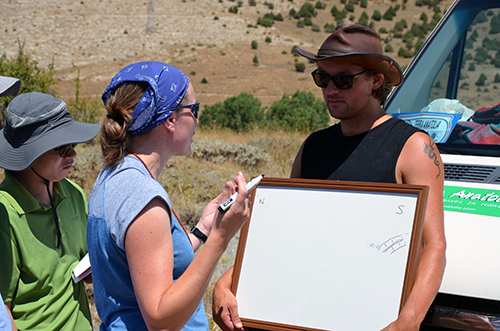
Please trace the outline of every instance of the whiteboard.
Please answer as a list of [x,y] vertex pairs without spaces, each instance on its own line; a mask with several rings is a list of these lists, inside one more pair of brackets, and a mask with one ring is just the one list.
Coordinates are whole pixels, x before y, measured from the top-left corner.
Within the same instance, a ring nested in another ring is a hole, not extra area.
[[252,208],[249,222],[242,228],[235,264],[232,289],[238,301],[239,314],[245,326],[271,330],[380,330],[396,319],[412,286],[428,190],[425,186],[295,179],[264,178],[252,194]]

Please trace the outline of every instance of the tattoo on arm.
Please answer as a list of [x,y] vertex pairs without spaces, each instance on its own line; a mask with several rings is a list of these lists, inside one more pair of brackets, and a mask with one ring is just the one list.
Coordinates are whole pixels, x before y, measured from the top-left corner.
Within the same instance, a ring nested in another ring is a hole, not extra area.
[[429,141],[428,145],[427,142],[425,145],[424,152],[434,163],[437,167],[439,172],[438,173],[436,177],[436,180],[441,174],[440,161],[439,161],[437,152],[437,148],[432,139],[432,138],[429,137]]

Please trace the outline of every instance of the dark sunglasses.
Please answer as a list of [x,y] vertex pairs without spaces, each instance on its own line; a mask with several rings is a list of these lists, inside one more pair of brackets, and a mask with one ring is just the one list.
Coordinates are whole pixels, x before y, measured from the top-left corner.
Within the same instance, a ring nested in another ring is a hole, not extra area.
[[62,157],[63,157],[67,154],[69,150],[76,147],[78,145],[76,144],[67,144],[54,149],[55,150],[59,152],[59,156]]
[[319,87],[327,89],[330,79],[336,87],[341,90],[348,90],[352,88],[354,79],[355,78],[367,72],[364,71],[354,75],[331,75],[324,73],[319,72],[317,68],[311,73],[315,83]]
[[200,104],[199,102],[194,104],[188,105],[179,106],[174,108],[169,108],[159,112],[156,114],[155,118],[157,118],[164,113],[172,111],[179,109],[187,108],[191,108],[190,109],[192,113],[195,118],[198,118],[199,108],[200,108]]

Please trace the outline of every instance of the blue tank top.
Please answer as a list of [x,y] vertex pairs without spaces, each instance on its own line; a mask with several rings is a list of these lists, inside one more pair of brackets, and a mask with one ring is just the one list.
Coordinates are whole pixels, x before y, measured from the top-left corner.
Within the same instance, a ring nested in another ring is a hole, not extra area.
[[[102,170],[97,179],[89,200],[89,215],[87,227],[87,242],[92,271],[96,307],[102,322],[99,330],[148,330],[142,316],[134,292],[130,273],[124,248],[124,238],[128,227],[135,218],[153,198],[160,197],[171,208],[170,200],[162,185],[152,177],[141,161],[128,155],[119,165]],[[171,211],[171,231],[174,249],[174,261],[173,276],[174,282],[181,276],[190,264],[194,257],[194,253],[188,237],[175,215]],[[182,330],[187,331],[207,331],[209,327],[202,300],[194,314]]]

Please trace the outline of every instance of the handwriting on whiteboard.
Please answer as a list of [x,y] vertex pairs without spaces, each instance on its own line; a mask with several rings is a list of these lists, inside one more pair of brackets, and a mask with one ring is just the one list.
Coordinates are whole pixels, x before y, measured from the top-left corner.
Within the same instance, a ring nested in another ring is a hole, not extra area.
[[392,254],[403,248],[407,246],[406,240],[404,238],[402,234],[401,235],[397,235],[390,238],[379,244],[375,244],[373,243],[369,245],[370,247],[379,251],[382,253],[385,253]]

